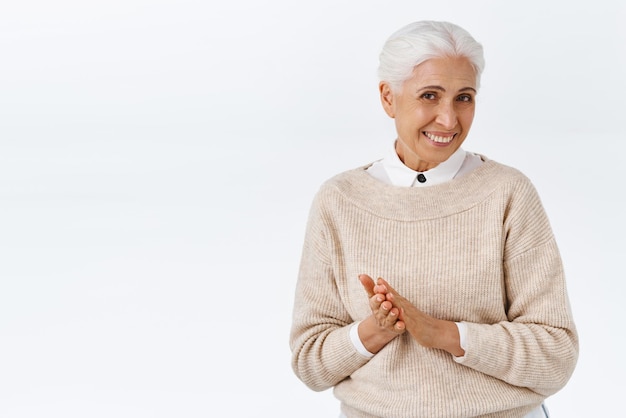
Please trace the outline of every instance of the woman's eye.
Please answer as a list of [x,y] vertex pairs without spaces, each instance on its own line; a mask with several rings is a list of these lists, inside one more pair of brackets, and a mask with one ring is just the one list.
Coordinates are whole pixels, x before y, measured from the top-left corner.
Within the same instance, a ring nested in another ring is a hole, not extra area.
[[432,93],[423,93],[421,97],[428,100],[432,100],[436,99],[436,94]]
[[463,102],[472,102],[473,100],[472,96],[470,95],[460,95],[457,100]]

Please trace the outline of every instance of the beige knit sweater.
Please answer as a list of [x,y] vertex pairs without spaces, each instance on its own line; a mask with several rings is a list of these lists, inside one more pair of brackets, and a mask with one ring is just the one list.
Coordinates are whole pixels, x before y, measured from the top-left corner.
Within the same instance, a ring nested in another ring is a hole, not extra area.
[[[293,368],[297,376],[314,391],[332,387],[347,417],[521,417],[564,386],[574,370],[578,354],[578,340],[568,301],[561,259],[549,222],[533,185],[521,172],[483,157],[486,162],[466,176],[439,185],[423,188],[406,188],[387,185],[371,177],[363,167],[340,174],[324,184],[314,199],[307,228],[296,292],[290,341]],[[383,278],[421,310],[437,318],[467,323],[468,335],[466,356],[457,360],[445,351],[421,347],[407,332],[396,338],[369,360],[357,352],[349,338],[349,326],[371,314],[366,293],[357,278],[360,273]]]

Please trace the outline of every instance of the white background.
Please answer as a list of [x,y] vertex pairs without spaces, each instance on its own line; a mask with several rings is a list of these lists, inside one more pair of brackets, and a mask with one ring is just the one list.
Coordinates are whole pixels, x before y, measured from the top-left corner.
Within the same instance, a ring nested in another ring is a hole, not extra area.
[[313,393],[292,375],[288,342],[294,288],[308,207],[319,185],[333,174],[379,159],[394,136],[393,125],[381,109],[377,95],[377,57],[384,40],[396,29],[416,19],[450,20],[466,28],[484,45],[487,63],[474,126],[463,147],[520,169],[532,179],[543,198],[562,252],[581,343],[579,365],[567,387],[547,401],[554,417],[615,417],[624,412],[625,374],[625,288],[624,116],[626,93],[625,6],[619,1],[285,1],[98,0],[6,1],[0,7],[0,418],[51,417],[336,417],[339,407],[331,392]]

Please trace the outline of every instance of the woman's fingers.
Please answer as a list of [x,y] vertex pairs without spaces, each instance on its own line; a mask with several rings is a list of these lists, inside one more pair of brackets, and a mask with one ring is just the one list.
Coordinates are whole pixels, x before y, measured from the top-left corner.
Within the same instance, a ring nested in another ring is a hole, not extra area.
[[375,284],[373,279],[369,276],[365,274],[359,274],[358,278],[367,293],[369,298],[371,298],[375,295],[374,288]]
[[405,325],[403,321],[399,319],[401,311],[395,306],[392,299],[388,298],[388,289],[383,279],[378,278],[378,284],[368,275],[362,274],[358,276],[359,280],[368,294],[370,307],[374,317],[378,326],[390,330],[395,333],[401,333],[405,331]]

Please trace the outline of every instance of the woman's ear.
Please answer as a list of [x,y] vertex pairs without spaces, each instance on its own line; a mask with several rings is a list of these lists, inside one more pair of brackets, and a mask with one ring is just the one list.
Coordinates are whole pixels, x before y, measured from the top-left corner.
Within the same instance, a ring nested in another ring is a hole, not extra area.
[[394,118],[395,116],[395,110],[394,94],[388,82],[384,81],[379,83],[380,100],[385,111],[389,117]]

